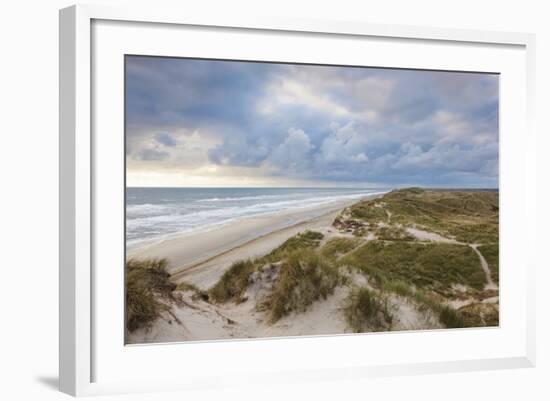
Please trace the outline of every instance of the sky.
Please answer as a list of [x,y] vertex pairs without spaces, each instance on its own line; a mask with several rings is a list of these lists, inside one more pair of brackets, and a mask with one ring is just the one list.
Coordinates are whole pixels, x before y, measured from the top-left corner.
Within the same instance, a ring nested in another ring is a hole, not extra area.
[[498,75],[471,73],[354,67],[263,63],[137,56],[126,56],[126,157],[128,186],[215,187],[315,186],[332,187],[420,186],[433,187],[498,187]]

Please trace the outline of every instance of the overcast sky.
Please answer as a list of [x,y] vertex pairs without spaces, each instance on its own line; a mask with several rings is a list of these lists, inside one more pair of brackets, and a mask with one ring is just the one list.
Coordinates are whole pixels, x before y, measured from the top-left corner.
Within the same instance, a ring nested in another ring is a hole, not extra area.
[[406,185],[472,187],[498,187],[498,76],[483,74],[239,62],[129,56],[126,60],[126,104],[127,182],[129,186],[397,186]]

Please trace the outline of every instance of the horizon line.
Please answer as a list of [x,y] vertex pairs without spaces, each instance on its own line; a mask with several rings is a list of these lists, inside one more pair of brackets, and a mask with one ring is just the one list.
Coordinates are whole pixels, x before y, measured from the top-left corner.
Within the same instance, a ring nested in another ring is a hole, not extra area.
[[351,186],[131,186],[127,185],[124,187],[128,189],[135,188],[172,189],[271,189],[275,188],[288,189],[304,189],[308,188],[313,189],[389,189],[387,188],[396,189],[419,188],[426,189],[486,189],[499,190],[498,186],[494,187],[488,186],[433,186],[411,185],[385,186],[384,185],[367,187]]

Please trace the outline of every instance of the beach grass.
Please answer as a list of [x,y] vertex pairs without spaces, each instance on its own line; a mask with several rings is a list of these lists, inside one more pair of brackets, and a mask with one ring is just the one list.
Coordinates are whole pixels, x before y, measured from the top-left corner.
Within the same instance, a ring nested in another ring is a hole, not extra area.
[[313,249],[307,247],[294,251],[282,262],[276,283],[271,293],[259,307],[262,310],[267,311],[270,317],[270,321],[273,323],[292,312],[302,312],[316,300],[325,299],[332,293],[337,285],[342,282],[343,277],[335,266]]
[[364,287],[352,290],[346,299],[343,310],[347,323],[354,332],[381,331],[391,330],[393,318],[389,304],[388,297],[383,294]]
[[322,247],[320,251],[322,256],[328,259],[333,260],[338,258],[344,255],[349,252],[355,248],[361,243],[360,239],[356,238],[342,237],[335,237],[328,240]]
[[478,256],[470,247],[456,244],[440,243],[425,243],[370,241],[339,260],[340,264],[355,267],[370,275],[380,286],[385,282],[402,281],[418,287],[441,292],[450,289],[453,284],[463,284],[479,290],[483,289],[485,282],[485,276],[479,264]]
[[481,244],[498,242],[499,195],[497,191],[462,191],[428,190],[417,188],[411,188],[391,191],[380,198],[362,201],[350,207],[349,212],[351,218],[360,220],[370,223],[389,223],[391,215],[391,223],[420,227],[432,232],[455,239],[460,242]]
[[150,325],[155,319],[159,317],[161,312],[168,309],[167,305],[160,300],[171,300],[173,297],[172,291],[176,289],[176,285],[169,280],[170,276],[166,269],[167,263],[166,259],[157,259],[139,260],[131,259],[126,262],[125,269],[126,303],[126,328],[131,332],[143,327]]
[[451,307],[447,306],[442,306],[439,308],[439,319],[442,324],[447,328],[462,328],[467,326],[461,312],[456,310]]
[[483,245],[477,248],[488,262],[489,268],[491,272],[491,276],[494,282],[498,284],[499,282],[499,243],[494,243],[492,244]]
[[323,233],[307,230],[288,239],[281,245],[273,250],[265,256],[252,260],[244,260],[233,263],[229,269],[224,273],[220,279],[208,292],[210,297],[216,302],[221,303],[230,301],[243,302],[242,296],[246,289],[249,283],[249,279],[252,273],[267,264],[279,262],[287,258],[291,254],[297,254],[306,250],[318,247],[323,237]]
[[499,325],[499,312],[498,308],[495,304],[478,302],[470,304],[459,309],[459,312],[464,322],[465,327],[493,327]]
[[318,247],[324,237],[322,233],[315,231],[307,230],[286,240],[283,244],[272,251],[263,258],[262,261],[267,262],[275,262],[279,261],[294,251],[304,249],[310,249]]
[[220,303],[232,300],[238,302],[242,301],[242,295],[247,288],[250,276],[259,265],[250,260],[236,261],[221,277],[217,284],[208,291],[210,298],[214,301]]
[[391,241],[414,241],[415,237],[410,234],[401,226],[394,225],[388,226],[385,225],[377,228],[375,231],[376,238],[380,240]]

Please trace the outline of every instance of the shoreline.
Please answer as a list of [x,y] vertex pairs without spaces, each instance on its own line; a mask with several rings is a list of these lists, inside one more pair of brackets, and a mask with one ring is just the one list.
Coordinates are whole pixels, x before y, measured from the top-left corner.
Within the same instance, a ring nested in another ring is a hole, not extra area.
[[305,208],[266,215],[252,217],[228,224],[212,230],[186,234],[157,243],[134,249],[128,251],[127,259],[166,258],[168,262],[168,270],[175,283],[185,281],[202,289],[207,289],[216,283],[219,278],[234,261],[257,257],[269,252],[280,245],[289,238],[304,230],[311,229],[325,229],[331,226],[332,222],[338,213],[345,208],[363,200],[383,196],[383,194],[372,194],[357,199],[341,201],[309,208]]

